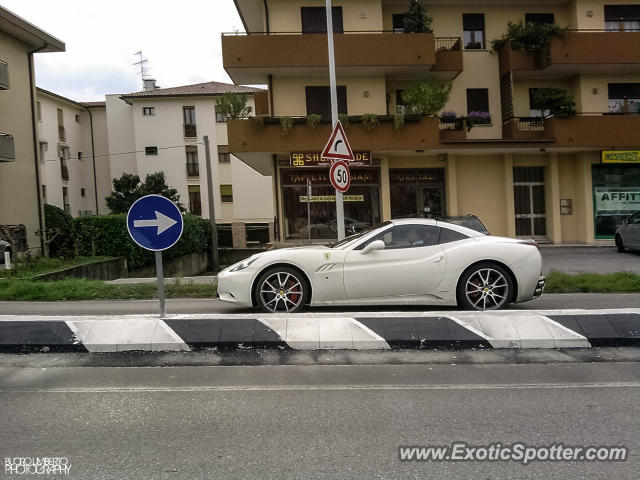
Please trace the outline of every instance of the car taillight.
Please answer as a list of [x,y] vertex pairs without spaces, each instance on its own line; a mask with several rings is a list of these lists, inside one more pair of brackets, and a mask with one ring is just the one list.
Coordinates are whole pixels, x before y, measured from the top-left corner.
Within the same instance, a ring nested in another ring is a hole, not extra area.
[[535,246],[539,251],[539,246],[537,241],[531,239],[527,239],[525,240],[520,240],[519,243],[528,245]]

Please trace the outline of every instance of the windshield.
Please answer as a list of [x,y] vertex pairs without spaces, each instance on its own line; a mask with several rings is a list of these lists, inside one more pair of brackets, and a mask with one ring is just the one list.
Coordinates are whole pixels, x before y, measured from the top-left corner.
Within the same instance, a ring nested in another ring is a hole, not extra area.
[[362,231],[356,234],[350,236],[338,242],[328,244],[332,248],[342,248],[346,246],[352,242],[357,240],[365,236],[371,232],[380,228],[385,227],[391,224],[390,220],[380,224],[363,229]]

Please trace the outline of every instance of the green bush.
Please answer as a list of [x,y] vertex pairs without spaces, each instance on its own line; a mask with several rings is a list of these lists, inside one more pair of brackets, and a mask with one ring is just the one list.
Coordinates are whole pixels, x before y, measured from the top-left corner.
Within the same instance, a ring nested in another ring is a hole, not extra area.
[[46,231],[45,234],[45,240],[48,245],[49,257],[56,257],[71,258],[74,254],[74,243],[72,233],[72,217],[61,209],[53,205],[45,204],[44,207]]
[[408,113],[417,114],[423,116],[431,116],[437,114],[446,104],[449,99],[452,86],[451,83],[442,81],[433,77],[427,77],[403,90],[402,94],[402,98],[408,108]]
[[[126,257],[128,268],[132,270],[154,264],[154,252],[146,250],[136,245],[128,234],[125,214],[114,214],[112,215],[81,217],[73,219],[72,227],[77,249],[79,255],[94,255],[118,257]],[[209,221],[193,215],[183,214],[184,228],[182,236],[178,243],[164,252],[162,257],[166,260],[175,258],[193,253],[200,253],[210,250],[211,230]]]
[[555,88],[537,88],[533,90],[531,97],[531,108],[539,110],[542,112],[549,110],[550,114],[562,118],[566,118],[576,115],[575,103],[570,93],[563,89]]

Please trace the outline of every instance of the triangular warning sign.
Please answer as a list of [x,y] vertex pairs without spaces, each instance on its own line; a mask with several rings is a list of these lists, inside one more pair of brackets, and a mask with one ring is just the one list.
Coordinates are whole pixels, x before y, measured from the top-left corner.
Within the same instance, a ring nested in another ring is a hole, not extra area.
[[354,161],[355,159],[354,155],[343,128],[340,121],[338,121],[321,155],[322,158],[333,160],[339,160]]

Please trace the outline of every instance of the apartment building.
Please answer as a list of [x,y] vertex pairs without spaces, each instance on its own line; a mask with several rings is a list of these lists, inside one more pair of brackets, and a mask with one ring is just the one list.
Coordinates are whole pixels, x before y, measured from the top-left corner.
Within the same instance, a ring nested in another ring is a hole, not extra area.
[[[333,0],[333,16],[339,111],[349,116],[347,135],[359,159],[352,167],[351,188],[345,198],[346,225],[362,226],[397,217],[477,214],[492,234],[533,238],[550,243],[609,243],[621,218],[640,208],[640,4],[632,1],[556,0],[545,2],[502,0],[487,2],[437,0],[423,2],[432,20],[432,33],[403,33],[403,19],[410,3],[406,0]],[[325,1],[235,0],[247,33],[222,35],[223,65],[235,83],[268,85],[269,110],[257,129],[255,121],[233,120],[227,125],[230,152],[260,173],[274,176],[274,198],[279,240],[305,238],[310,227],[315,238],[335,238],[335,205],[326,167],[318,156],[330,134]],[[428,76],[452,83],[450,98],[438,116],[422,117],[406,114],[403,125],[394,127],[394,114],[405,111],[402,90]],[[507,42],[493,52],[491,42],[507,33],[507,22],[554,23],[566,28],[565,34],[550,37],[549,51],[539,56]],[[538,88],[561,88],[572,94],[578,114],[564,119],[537,111],[530,98]],[[306,181],[312,182],[311,225],[307,226]],[[322,114],[323,124],[308,126],[304,118],[311,114]],[[379,124],[364,129],[365,114],[376,114]],[[462,117],[475,116],[476,120],[468,132]],[[283,129],[279,117],[291,117],[291,127]]]
[[24,251],[28,249],[40,250],[44,249],[43,240],[35,234],[43,229],[42,199],[40,195],[41,170],[39,166],[37,130],[35,115],[35,91],[33,57],[35,53],[54,52],[64,51],[65,47],[64,43],[4,8],[0,6],[0,236],[9,239],[14,245],[14,251]]
[[104,199],[111,189],[107,152],[106,107],[105,102],[97,102],[81,103],[41,88],[36,88],[36,117],[38,122],[39,154],[40,169],[42,173],[41,182],[41,194],[43,202],[59,207],[74,217],[108,213]]
[[219,232],[219,244],[223,247],[243,248],[267,243],[274,238],[274,215],[271,177],[258,173],[230,153],[227,137],[227,117],[214,109],[217,99],[223,93],[247,94],[248,106],[259,113],[266,111],[266,92],[260,89],[212,82],[169,88],[158,88],[153,80],[147,80],[144,92],[106,96],[106,116],[110,172],[110,178],[118,178],[124,173],[136,173],[143,179],[148,174],[163,170],[168,185],[177,190],[188,212],[208,218],[209,214],[203,136],[209,137],[214,187],[214,211]]

